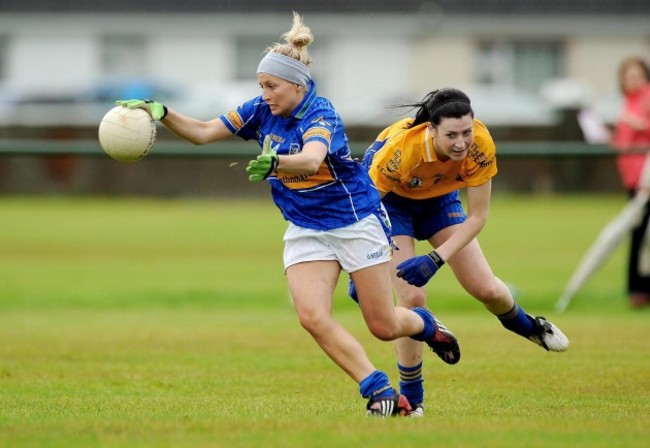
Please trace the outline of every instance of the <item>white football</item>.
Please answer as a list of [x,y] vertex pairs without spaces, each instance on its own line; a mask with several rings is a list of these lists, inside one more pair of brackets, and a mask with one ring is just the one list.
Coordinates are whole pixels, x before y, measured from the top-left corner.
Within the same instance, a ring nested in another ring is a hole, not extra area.
[[142,159],[149,153],[155,142],[157,133],[155,124],[151,116],[144,109],[131,109],[126,107],[118,106],[110,110],[103,118],[100,124],[98,134],[100,144],[105,152],[114,159],[123,162],[134,162]]

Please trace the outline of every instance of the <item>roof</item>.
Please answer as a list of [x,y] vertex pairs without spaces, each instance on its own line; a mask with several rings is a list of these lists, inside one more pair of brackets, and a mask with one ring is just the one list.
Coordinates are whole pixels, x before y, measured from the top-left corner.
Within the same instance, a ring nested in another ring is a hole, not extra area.
[[276,13],[295,9],[301,13],[352,14],[393,13],[415,14],[423,12],[433,12],[452,15],[499,15],[503,16],[524,15],[566,15],[633,16],[646,15],[650,18],[650,1],[645,0],[451,0],[424,1],[420,0],[329,0],[324,2],[320,0],[183,0],[85,0],[3,0],[0,6],[0,13],[158,13]]

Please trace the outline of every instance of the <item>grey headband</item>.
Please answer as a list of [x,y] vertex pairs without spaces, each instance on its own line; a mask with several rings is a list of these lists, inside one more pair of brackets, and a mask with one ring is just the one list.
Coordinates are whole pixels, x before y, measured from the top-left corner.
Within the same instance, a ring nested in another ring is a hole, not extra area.
[[309,68],[301,62],[290,57],[279,54],[280,53],[268,52],[258,65],[257,73],[266,73],[277,77],[298,85],[306,86],[311,78]]

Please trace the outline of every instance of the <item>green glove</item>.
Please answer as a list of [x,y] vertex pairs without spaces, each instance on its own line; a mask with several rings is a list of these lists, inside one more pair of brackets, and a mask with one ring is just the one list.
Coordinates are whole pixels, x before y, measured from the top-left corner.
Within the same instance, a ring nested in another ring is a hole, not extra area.
[[255,159],[250,161],[246,169],[249,174],[249,180],[254,182],[264,180],[276,170],[279,162],[279,158],[271,146],[271,141],[270,136],[266,136],[263,143],[263,149],[262,154]]
[[132,109],[138,108],[143,109],[149,113],[154,120],[160,120],[164,118],[167,114],[167,108],[162,104],[158,102],[147,99],[130,99],[128,100],[121,100],[115,101],[115,105],[126,107]]

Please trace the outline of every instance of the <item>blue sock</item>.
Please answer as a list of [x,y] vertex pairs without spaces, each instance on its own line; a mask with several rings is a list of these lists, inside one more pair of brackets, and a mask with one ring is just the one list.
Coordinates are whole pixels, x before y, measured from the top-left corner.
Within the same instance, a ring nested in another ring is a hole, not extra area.
[[406,367],[398,364],[398,368],[400,379],[400,393],[406,397],[411,405],[415,405],[423,403],[424,397],[424,393],[422,371],[422,361],[418,365],[411,367]]
[[376,370],[371,374],[359,383],[359,388],[361,396],[364,398],[386,397],[391,396],[395,393],[386,374],[378,370]]
[[423,308],[417,307],[412,309],[412,311],[419,315],[423,319],[424,323],[424,328],[422,332],[418,334],[410,336],[413,340],[422,341],[428,340],[432,338],[435,332],[435,327],[434,323],[433,316],[429,310]]
[[506,313],[497,316],[503,326],[507,329],[524,337],[527,337],[531,335],[534,327],[534,320],[529,316],[515,303],[512,309]]

